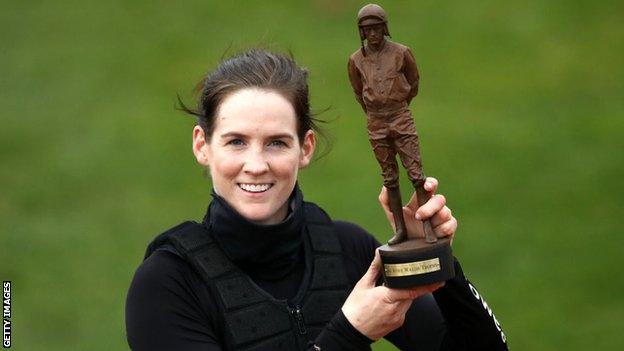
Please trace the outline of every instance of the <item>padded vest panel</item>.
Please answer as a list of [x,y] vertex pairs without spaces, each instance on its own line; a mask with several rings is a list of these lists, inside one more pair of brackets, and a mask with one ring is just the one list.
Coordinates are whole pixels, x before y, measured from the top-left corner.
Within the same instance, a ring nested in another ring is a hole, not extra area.
[[267,301],[231,312],[225,314],[225,319],[230,333],[232,334],[235,346],[242,345],[254,340],[263,339],[270,336],[291,330],[291,326],[290,315],[286,307],[280,306]]
[[195,261],[196,269],[206,278],[213,279],[233,270],[237,267],[228,259],[220,248],[214,244],[195,254]]
[[252,284],[252,283],[248,277],[240,275],[225,279],[216,282],[216,286],[226,310],[231,310],[239,308],[262,301],[266,300],[266,297],[261,294]]
[[325,232],[326,226],[315,224],[308,224],[308,231],[311,233],[310,238],[313,250],[319,252],[324,252],[336,254],[340,254],[341,250],[338,240],[333,233],[329,233]]
[[207,245],[213,242],[213,240],[210,236],[206,235],[206,232],[200,227],[192,226],[194,227],[186,227],[179,231],[175,232],[171,238],[173,239],[175,245],[184,252],[191,252],[205,245]]
[[335,256],[315,257],[314,264],[314,269],[310,289],[316,290],[317,289],[333,288],[338,287],[343,287],[347,281],[346,273],[342,267],[343,266],[342,257],[338,255],[333,255]]

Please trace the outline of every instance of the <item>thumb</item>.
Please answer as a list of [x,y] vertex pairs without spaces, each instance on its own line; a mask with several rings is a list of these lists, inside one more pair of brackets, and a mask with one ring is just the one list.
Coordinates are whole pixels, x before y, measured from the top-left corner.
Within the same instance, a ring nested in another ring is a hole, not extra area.
[[382,189],[379,195],[378,199],[387,218],[394,232],[396,230],[395,227],[394,217],[390,209],[389,204],[389,198],[387,188],[384,186],[382,186]]
[[376,282],[381,272],[382,264],[378,248],[375,252],[375,256],[370,266],[367,271],[358,283],[370,288],[375,287]]
[[382,207],[385,212],[390,212],[389,201],[388,191],[386,187],[382,186],[378,199]]

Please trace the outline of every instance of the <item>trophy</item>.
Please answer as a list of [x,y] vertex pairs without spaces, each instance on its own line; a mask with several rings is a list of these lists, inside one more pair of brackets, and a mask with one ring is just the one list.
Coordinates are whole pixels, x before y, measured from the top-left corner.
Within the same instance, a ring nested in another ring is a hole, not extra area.
[[395,228],[394,236],[384,245],[379,248],[383,268],[383,275],[386,286],[393,288],[408,288],[447,280],[455,276],[450,238],[437,238],[428,219],[423,222],[424,238],[412,233],[408,233],[403,216],[403,208],[399,186],[399,169],[396,157],[398,155],[415,189],[419,207],[426,203],[432,195],[424,189],[425,176],[422,170],[418,137],[409,107],[411,101],[418,93],[419,76],[414,57],[410,48],[387,39],[390,35],[385,11],[377,4],[368,4],[359,10],[357,18],[361,47],[350,56],[348,68],[349,78],[357,100],[366,113],[369,139],[375,156],[381,167],[385,186],[388,190],[389,206],[394,218]]

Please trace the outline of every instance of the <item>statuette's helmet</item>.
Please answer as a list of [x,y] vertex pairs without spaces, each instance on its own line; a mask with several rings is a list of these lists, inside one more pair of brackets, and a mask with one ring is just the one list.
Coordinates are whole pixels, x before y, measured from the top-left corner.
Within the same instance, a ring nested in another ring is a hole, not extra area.
[[384,35],[390,36],[387,24],[387,19],[386,14],[384,10],[381,6],[374,4],[368,4],[361,8],[358,13],[357,20],[361,42],[365,39],[363,27],[375,25],[379,24],[383,24],[384,30]]

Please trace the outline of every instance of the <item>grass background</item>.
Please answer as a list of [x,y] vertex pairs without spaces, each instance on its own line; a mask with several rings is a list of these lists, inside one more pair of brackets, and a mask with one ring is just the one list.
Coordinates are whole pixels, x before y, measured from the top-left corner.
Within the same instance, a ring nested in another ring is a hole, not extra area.
[[[173,109],[176,92],[190,102],[193,85],[225,55],[261,43],[278,50],[292,50],[300,64],[309,68],[313,108],[332,108],[322,114],[335,141],[333,151],[302,173],[300,182],[307,199],[323,205],[333,217],[355,221],[387,241],[390,230],[376,201],[381,179],[366,137],[365,118],[355,102],[346,75],[347,56],[359,46],[354,17],[363,2],[342,0],[290,1],[17,1],[3,3],[0,20],[0,278],[13,281],[13,349],[18,350],[125,350],[124,303],[127,288],[147,244],[156,234],[185,219],[200,219],[209,199],[209,183],[190,152],[192,121]],[[485,1],[475,2],[451,1],[383,1],[394,40],[412,47],[422,74],[421,92],[411,105],[421,137],[425,171],[441,180],[441,188],[460,223],[454,248],[470,278],[477,283],[500,320],[513,350],[615,350],[624,348],[624,281],[621,277],[624,155],[624,4],[616,1]],[[381,341],[374,350],[392,350],[392,346]]]

